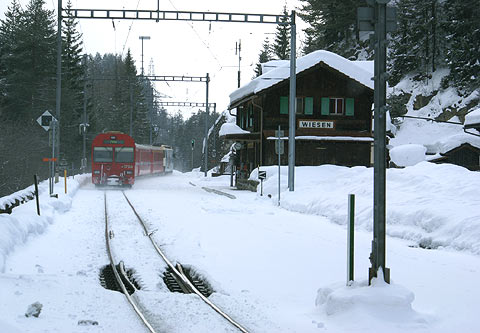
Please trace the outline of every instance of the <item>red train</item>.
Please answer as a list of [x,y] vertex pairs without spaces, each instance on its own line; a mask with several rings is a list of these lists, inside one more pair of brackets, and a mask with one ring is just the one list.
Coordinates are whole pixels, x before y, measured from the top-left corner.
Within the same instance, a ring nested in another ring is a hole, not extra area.
[[171,173],[173,170],[173,152],[170,146],[151,146],[136,144],[133,139],[129,135],[119,132],[108,132],[97,135],[92,142],[92,182],[96,185],[118,185],[133,186],[136,176]]

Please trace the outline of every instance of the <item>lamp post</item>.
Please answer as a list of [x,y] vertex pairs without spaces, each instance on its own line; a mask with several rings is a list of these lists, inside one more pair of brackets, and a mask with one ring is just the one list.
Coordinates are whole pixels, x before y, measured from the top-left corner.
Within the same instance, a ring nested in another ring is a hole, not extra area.
[[143,44],[144,40],[150,40],[150,36],[139,36],[139,38],[142,42],[141,43],[142,47],[141,52],[141,74],[143,77],[144,73],[144,66],[143,53],[144,55],[143,48]]

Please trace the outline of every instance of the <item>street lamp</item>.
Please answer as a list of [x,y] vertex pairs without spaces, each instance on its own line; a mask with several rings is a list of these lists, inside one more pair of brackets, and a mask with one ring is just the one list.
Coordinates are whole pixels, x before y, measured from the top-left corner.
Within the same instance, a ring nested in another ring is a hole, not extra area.
[[144,40],[150,40],[150,36],[139,36],[139,38],[142,42],[141,57],[141,74],[143,77],[144,73],[144,68],[143,51],[143,44]]

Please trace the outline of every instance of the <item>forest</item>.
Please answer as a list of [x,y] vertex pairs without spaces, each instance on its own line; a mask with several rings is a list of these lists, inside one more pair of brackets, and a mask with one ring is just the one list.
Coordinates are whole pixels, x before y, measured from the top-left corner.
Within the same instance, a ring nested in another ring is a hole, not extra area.
[[[85,156],[89,156],[89,143],[96,133],[113,130],[131,133],[136,142],[149,143],[152,130],[152,143],[171,145],[175,150],[175,168],[183,172],[202,165],[202,146],[205,122],[205,111],[199,110],[187,119],[179,112],[173,115],[169,114],[155,103],[157,93],[152,83],[138,73],[130,51],[123,56],[116,54],[84,55],[81,34],[74,19],[64,19],[62,30],[62,85],[60,131],[61,153],[59,159],[78,173],[83,155],[83,130],[87,139]],[[33,184],[33,173],[46,180],[49,166],[41,160],[51,154],[49,133],[37,124],[36,120],[46,109],[55,114],[56,92],[56,15],[46,8],[45,0],[31,0],[23,9],[16,0],[11,0],[4,19],[0,21],[0,169],[0,197]],[[418,81],[427,79],[439,68],[448,69],[448,74],[443,78],[442,87],[453,87],[466,95],[480,88],[480,2],[457,0],[391,0],[389,5],[397,7],[397,31],[389,35],[388,54],[389,83],[392,87],[408,74]],[[369,5],[367,0],[300,0],[301,5],[296,10],[301,19],[307,23],[303,38],[298,45],[297,56],[320,49],[332,51],[351,60],[373,60],[373,51],[369,44],[368,34],[358,32],[356,28],[356,8]],[[260,63],[275,59],[288,59],[290,55],[290,32],[288,26],[278,25],[273,41],[265,40],[259,53],[256,75],[261,75]],[[209,140],[209,163],[213,166],[221,159],[226,148],[214,133],[214,140]],[[220,118],[217,112],[209,112],[208,128]],[[192,160],[192,139],[196,142]]]

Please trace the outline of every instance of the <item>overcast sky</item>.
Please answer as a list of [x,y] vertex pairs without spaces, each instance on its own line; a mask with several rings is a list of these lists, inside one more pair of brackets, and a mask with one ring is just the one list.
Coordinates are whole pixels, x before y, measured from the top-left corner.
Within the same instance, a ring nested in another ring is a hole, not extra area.
[[[265,38],[273,39],[276,25],[272,24],[255,24],[235,23],[167,21],[114,20],[99,20],[81,19],[79,23],[79,29],[83,34],[85,52],[92,54],[116,53],[124,56],[130,47],[140,73],[141,61],[141,42],[138,36],[151,36],[150,40],[144,40],[144,63],[145,73],[149,74],[151,59],[155,75],[178,75],[205,76],[208,72],[211,78],[209,101],[217,103],[218,111],[225,109],[229,101],[228,96],[237,86],[238,57],[235,53],[236,42],[241,41],[241,85],[249,82],[254,75],[253,71]],[[160,0],[160,10],[169,10],[280,14],[285,3],[289,12],[300,4],[300,0],[245,0],[239,1],[217,0]],[[205,83],[155,82],[157,90],[171,97],[163,101],[180,101],[205,102]],[[104,9],[157,9],[157,0],[72,0],[73,8]],[[297,48],[301,46],[302,30],[305,26],[297,16]],[[0,19],[4,19],[4,13],[12,0],[0,0]],[[51,9],[57,9],[57,0],[46,0],[46,5]],[[19,0],[24,8],[30,0]],[[182,109],[187,117],[192,109]],[[64,0],[64,8],[68,1]],[[174,107],[170,112],[178,110]]]

